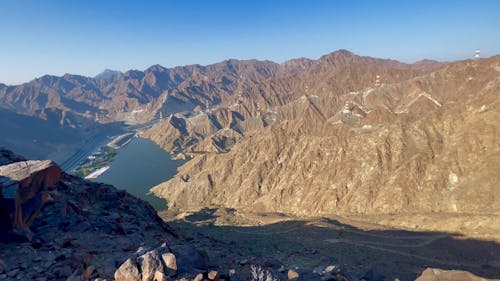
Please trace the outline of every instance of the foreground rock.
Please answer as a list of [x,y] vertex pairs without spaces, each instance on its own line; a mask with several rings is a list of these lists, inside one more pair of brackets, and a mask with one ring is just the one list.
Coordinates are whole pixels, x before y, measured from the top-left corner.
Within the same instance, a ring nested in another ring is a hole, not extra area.
[[469,272],[456,270],[444,270],[432,268],[429,268],[423,271],[422,275],[417,278],[416,281],[446,281],[450,280],[457,281],[496,281],[500,280],[500,279],[487,279],[479,277]]
[[193,279],[199,274],[205,275],[209,280],[215,280],[218,276],[216,271],[210,271],[204,258],[192,247],[188,245],[177,245],[170,247],[165,244],[152,250],[141,248],[128,258],[117,270],[114,275],[115,281],[149,281],[156,280],[160,281],[164,279],[171,278],[181,279],[180,277]]
[[20,239],[25,238],[30,241],[33,235],[29,229],[29,226],[36,218],[45,204],[51,201],[52,199],[48,192],[51,187],[60,180],[61,174],[61,169],[53,162],[48,160],[44,161],[30,160],[32,161],[21,161],[6,165],[0,166],[0,219],[0,223],[4,232],[14,230],[12,234],[2,237],[5,239]]
[[[35,220],[31,223],[30,227],[33,234],[31,242],[23,243],[12,241],[8,243],[0,243],[0,280],[84,280],[94,280],[95,278],[112,279],[117,268],[142,245],[156,245],[172,240],[174,236],[167,226],[156,214],[155,210],[148,204],[130,195],[111,186],[87,181],[62,173],[61,178],[52,188],[43,189],[53,200],[44,206]],[[12,154],[2,152],[0,161],[5,164],[19,160]],[[39,182],[46,177],[37,177],[31,182]],[[0,234],[4,238],[6,233],[4,228]]]

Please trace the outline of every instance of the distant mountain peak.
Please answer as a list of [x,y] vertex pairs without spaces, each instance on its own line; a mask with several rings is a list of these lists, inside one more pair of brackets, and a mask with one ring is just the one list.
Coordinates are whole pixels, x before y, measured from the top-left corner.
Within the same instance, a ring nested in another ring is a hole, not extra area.
[[320,57],[319,61],[332,60],[344,59],[348,58],[359,57],[357,58],[361,57],[345,49],[340,49],[338,50],[337,50],[328,54],[324,55]]
[[440,61],[428,59],[424,59],[414,62],[414,64],[432,63],[441,63]]
[[152,71],[154,72],[159,71],[163,71],[167,70],[167,68],[159,64],[154,64],[156,65],[153,65],[146,69],[146,71]]
[[332,53],[334,54],[350,55],[349,56],[355,55],[354,53],[346,49],[340,49],[335,51]]
[[104,80],[116,77],[122,74],[122,72],[116,70],[106,69],[105,70],[94,77],[96,79],[104,79]]
[[426,69],[428,70],[435,69],[446,64],[445,62],[441,62],[436,60],[425,59],[414,62],[412,65],[420,69]]

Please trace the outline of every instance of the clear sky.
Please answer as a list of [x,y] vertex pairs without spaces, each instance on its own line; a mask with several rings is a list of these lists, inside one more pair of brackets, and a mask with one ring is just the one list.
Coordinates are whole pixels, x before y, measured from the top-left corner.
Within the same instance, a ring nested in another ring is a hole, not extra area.
[[194,63],[207,64],[230,58],[245,59],[266,59],[280,62],[297,57],[315,58],[338,49],[347,49],[358,54],[411,62],[426,58],[441,60],[455,60],[471,57],[476,48],[480,48],[485,57],[500,53],[500,1],[494,0],[447,1],[433,0],[356,1],[352,0],[299,1],[287,0],[262,1],[252,0],[205,0],[151,1],[101,0],[0,0],[0,83],[17,84],[47,74],[59,75],[69,73],[93,76],[107,68],[124,71],[130,69],[144,69],[154,64],[160,64],[167,67]]

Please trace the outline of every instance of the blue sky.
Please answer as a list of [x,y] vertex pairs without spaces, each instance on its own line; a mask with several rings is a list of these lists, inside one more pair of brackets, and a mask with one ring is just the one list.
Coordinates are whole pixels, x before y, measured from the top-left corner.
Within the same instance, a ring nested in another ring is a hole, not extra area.
[[192,0],[175,1],[75,0],[0,0],[0,83],[17,84],[47,74],[59,75],[69,73],[93,76],[107,68],[124,71],[130,69],[144,69],[154,64],[160,64],[168,67],[195,63],[208,64],[231,58],[244,59],[266,59],[279,62],[298,57],[317,58],[322,55],[338,49],[347,49],[359,54],[411,62],[425,58],[443,60],[456,60],[470,57],[476,48],[480,48],[485,56],[500,54],[500,1],[493,0],[485,1],[436,1],[424,0],[364,1],[332,0],[326,1],[302,0],[247,1],[241,0],[224,1]]

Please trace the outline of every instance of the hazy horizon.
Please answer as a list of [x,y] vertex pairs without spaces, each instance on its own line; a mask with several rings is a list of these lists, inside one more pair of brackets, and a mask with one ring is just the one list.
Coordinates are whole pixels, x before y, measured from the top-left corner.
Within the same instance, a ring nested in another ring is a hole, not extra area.
[[291,59],[302,57],[313,59],[339,49],[346,49],[358,55],[389,59],[410,63],[424,59],[451,61],[471,58],[475,49],[481,49],[483,57],[500,54],[500,38],[496,36],[500,21],[495,12],[500,10],[500,2],[494,1],[355,1],[317,1],[313,2],[297,1],[220,1],[216,2],[194,1],[153,1],[145,3],[126,1],[100,1],[68,2],[54,0],[50,1],[1,1],[0,10],[8,12],[0,18],[0,36],[6,39],[0,46],[0,60],[3,66],[0,70],[0,83],[11,85],[21,84],[45,75],[59,76],[69,73],[93,77],[106,69],[125,71],[132,69],[142,70],[156,64],[166,67],[195,64],[206,65],[229,59],[246,59],[269,60],[279,63]]

